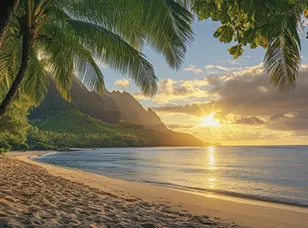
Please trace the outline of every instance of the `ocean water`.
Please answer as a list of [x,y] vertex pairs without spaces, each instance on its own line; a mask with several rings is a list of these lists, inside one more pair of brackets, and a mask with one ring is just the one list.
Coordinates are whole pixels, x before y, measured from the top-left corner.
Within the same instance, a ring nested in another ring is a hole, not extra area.
[[116,178],[132,181],[150,183],[188,191],[237,197],[242,198],[248,198],[266,201],[270,201],[301,206],[308,207],[308,146],[263,146],[261,147],[212,147],[198,148],[192,147],[180,148],[176,147],[162,148],[109,148],[90,151],[62,152],[50,154],[35,158],[36,161],[97,173]]

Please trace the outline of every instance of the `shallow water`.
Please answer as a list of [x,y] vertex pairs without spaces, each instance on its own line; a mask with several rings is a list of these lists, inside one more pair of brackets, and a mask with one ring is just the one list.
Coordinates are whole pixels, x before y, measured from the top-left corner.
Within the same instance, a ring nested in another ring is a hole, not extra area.
[[190,191],[241,197],[291,204],[308,207],[308,146],[288,146],[270,147],[264,146],[262,147],[230,147],[180,148],[176,147],[164,148],[109,148],[90,151],[65,152],[50,154],[34,159],[38,161],[68,167],[101,174],[112,177],[133,181],[150,183]]

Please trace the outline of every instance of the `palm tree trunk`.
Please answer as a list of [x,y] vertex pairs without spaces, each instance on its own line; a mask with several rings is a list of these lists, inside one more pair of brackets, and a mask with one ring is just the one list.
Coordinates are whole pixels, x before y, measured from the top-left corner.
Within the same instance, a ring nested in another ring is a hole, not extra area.
[[19,2],[19,0],[2,0],[0,10],[0,49],[2,45],[2,41],[6,31],[12,19],[13,13]]
[[17,75],[14,80],[5,98],[1,104],[0,107],[0,120],[3,118],[9,106],[13,101],[16,95],[25,75],[30,59],[31,52],[34,39],[34,35],[33,32],[32,32],[27,31],[23,36],[22,55],[22,61],[18,71]]

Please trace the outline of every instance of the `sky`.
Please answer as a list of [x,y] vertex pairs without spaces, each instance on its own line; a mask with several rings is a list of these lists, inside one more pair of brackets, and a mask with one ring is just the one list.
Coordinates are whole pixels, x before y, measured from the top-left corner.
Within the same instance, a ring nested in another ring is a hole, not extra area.
[[269,76],[264,72],[263,61],[265,50],[261,48],[253,49],[245,48],[244,55],[235,60],[226,50],[233,44],[223,44],[213,37],[213,33],[219,27],[219,23],[208,21],[194,23],[195,40],[189,49],[182,67],[177,71],[170,68],[162,56],[147,48],[143,50],[149,61],[153,64],[156,74],[159,78],[159,87],[157,95],[153,98],[145,97],[141,95],[140,91],[129,77],[117,73],[106,67],[102,69],[105,79],[106,86],[109,91],[116,90],[129,92],[146,108],[153,108],[169,129],[177,131],[190,133],[207,142],[219,143],[223,145],[293,145],[308,144],[308,51],[304,33],[301,34],[302,42],[302,65],[296,90],[292,92],[283,93],[277,92],[270,83]]

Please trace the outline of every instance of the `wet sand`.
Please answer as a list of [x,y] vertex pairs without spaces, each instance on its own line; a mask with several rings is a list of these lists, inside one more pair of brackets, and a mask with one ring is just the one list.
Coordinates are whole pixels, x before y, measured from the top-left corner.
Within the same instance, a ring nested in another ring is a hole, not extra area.
[[37,152],[27,153],[13,153],[6,159],[0,161],[0,227],[126,227],[241,227],[308,227],[308,213],[304,209],[302,212],[291,210],[236,202],[206,197],[199,195],[158,187],[147,184],[129,182],[110,178],[100,175],[38,163],[27,158],[43,153]]

